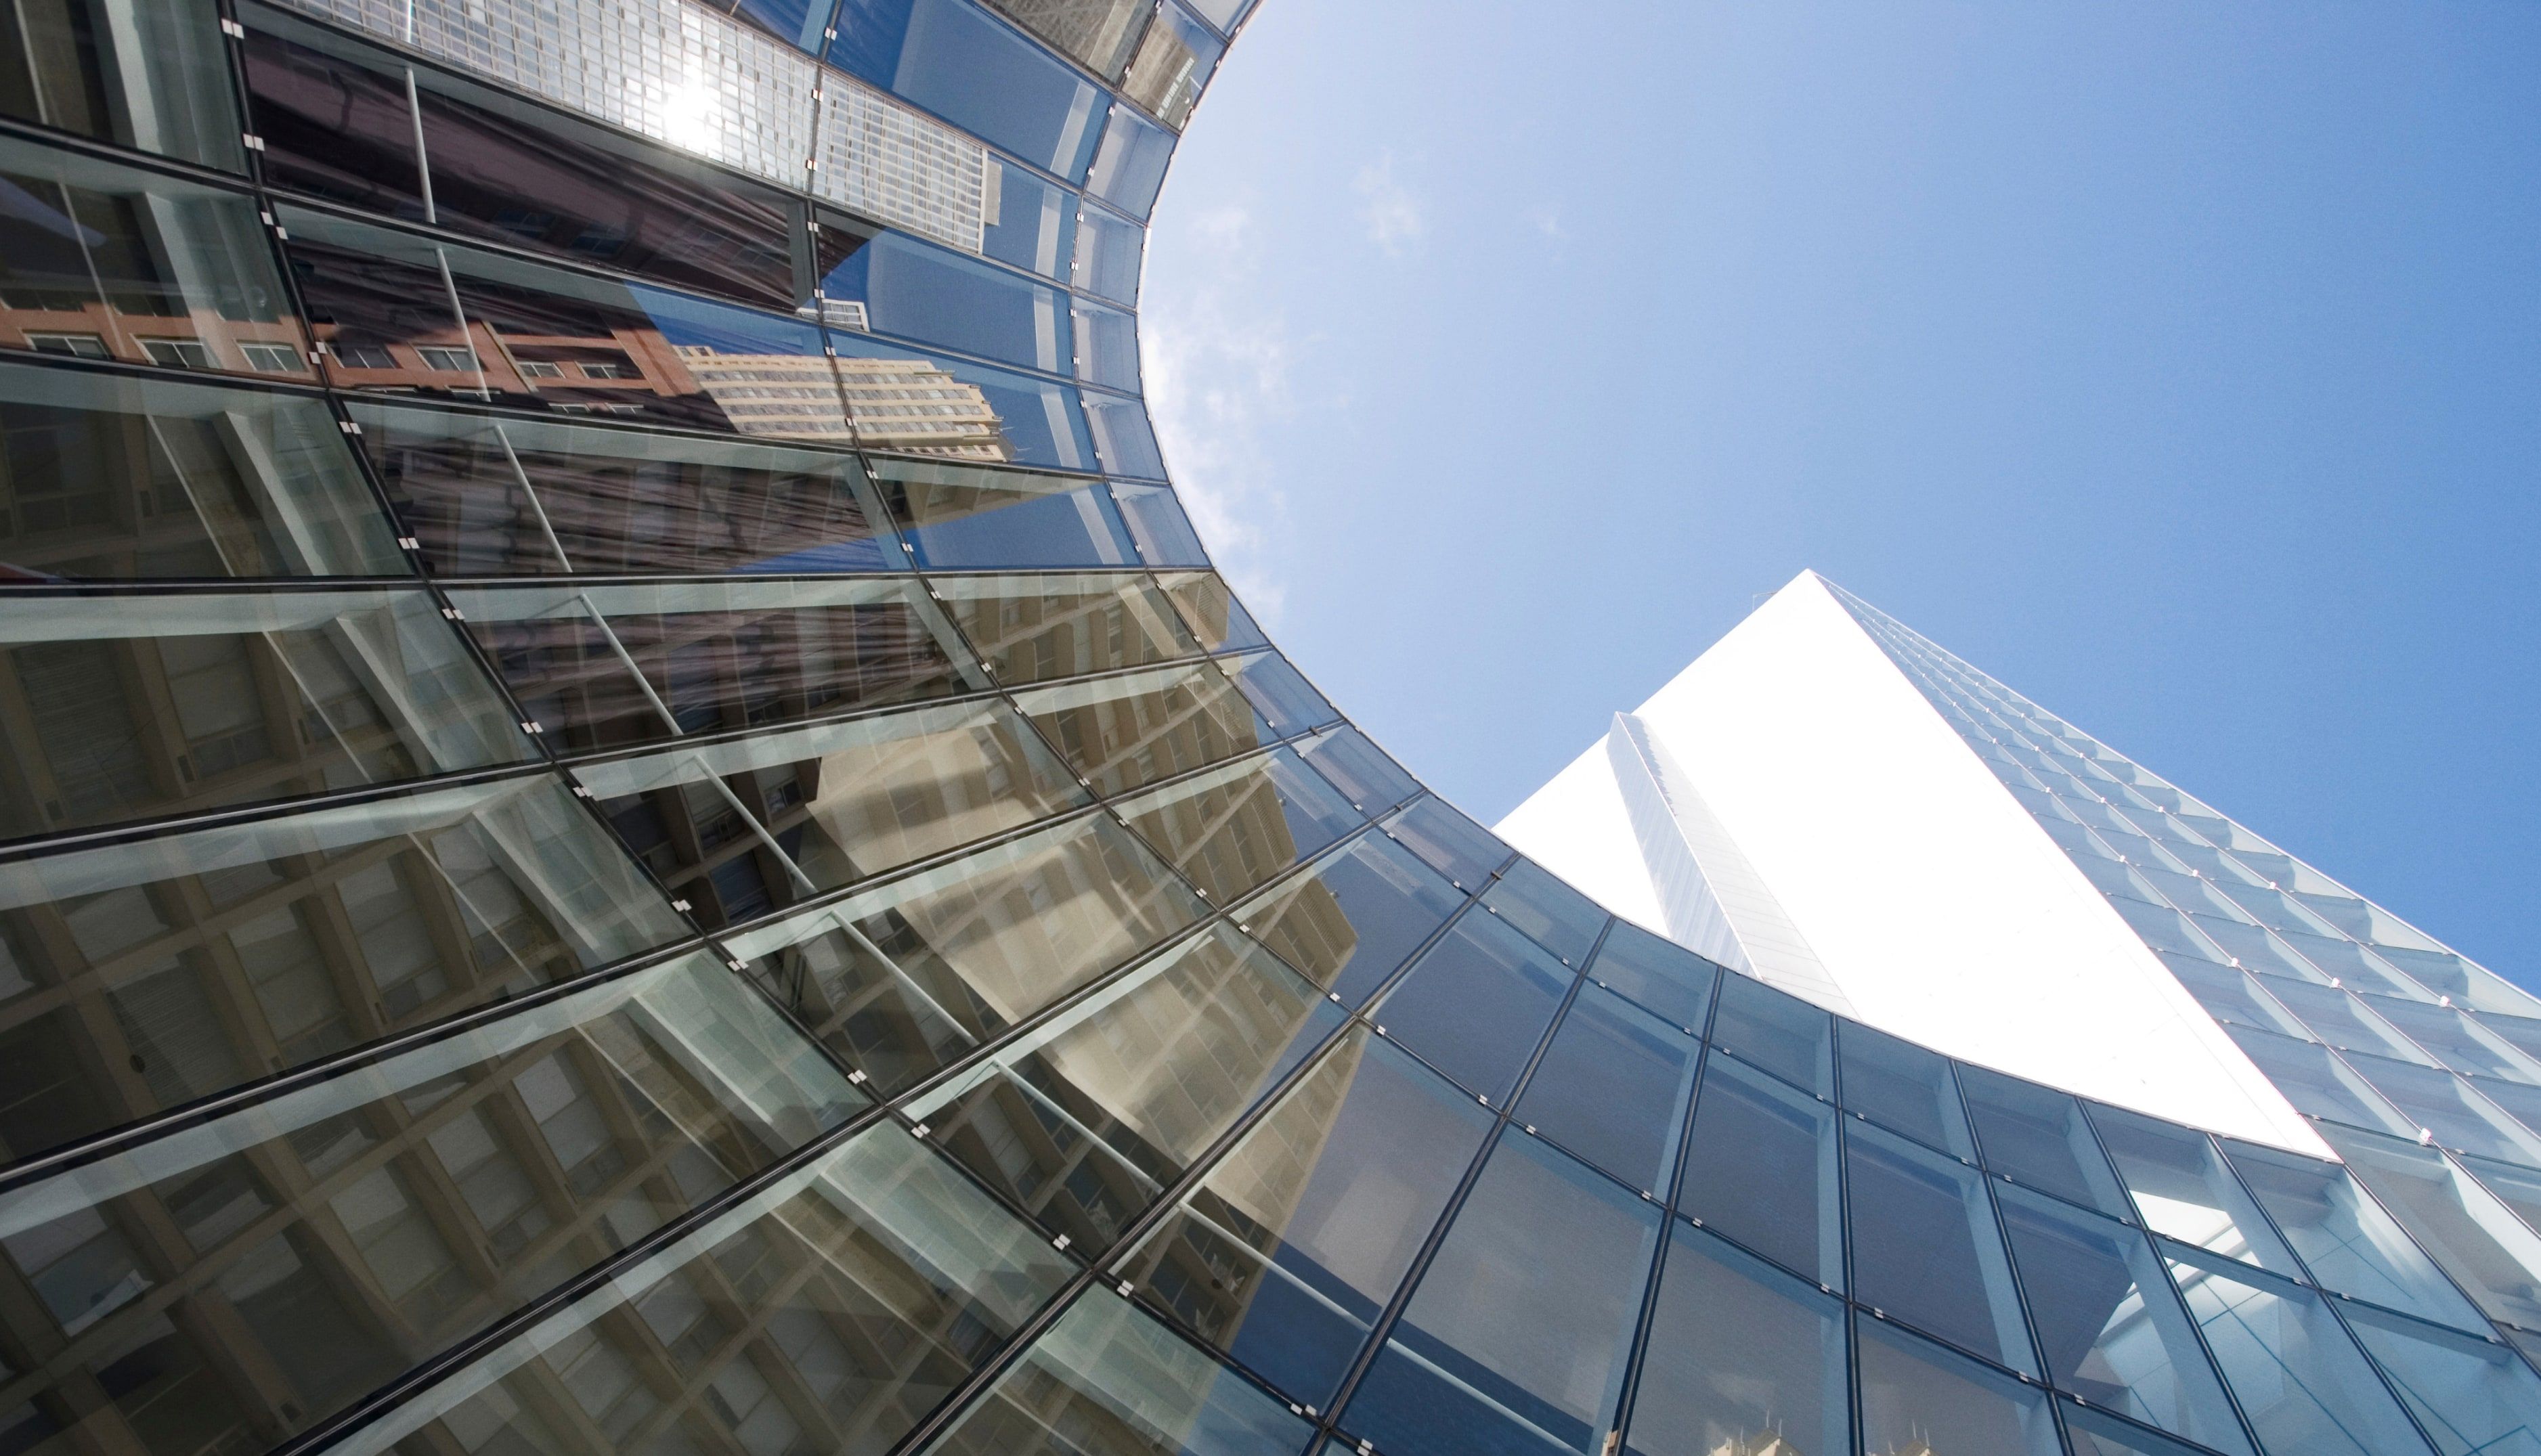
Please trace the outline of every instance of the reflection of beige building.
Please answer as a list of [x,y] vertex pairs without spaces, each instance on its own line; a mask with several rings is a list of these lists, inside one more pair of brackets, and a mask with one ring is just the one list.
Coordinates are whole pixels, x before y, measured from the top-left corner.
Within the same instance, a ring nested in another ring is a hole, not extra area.
[[939,367],[922,360],[839,358],[835,363],[859,442],[871,448],[975,461],[1003,462],[1014,459],[1014,450],[1002,430],[1003,421],[978,387],[961,382]]
[[739,432],[748,435],[852,443],[852,433],[841,407],[828,358],[783,354],[724,354],[708,346],[681,345],[675,350],[703,393],[713,399]]

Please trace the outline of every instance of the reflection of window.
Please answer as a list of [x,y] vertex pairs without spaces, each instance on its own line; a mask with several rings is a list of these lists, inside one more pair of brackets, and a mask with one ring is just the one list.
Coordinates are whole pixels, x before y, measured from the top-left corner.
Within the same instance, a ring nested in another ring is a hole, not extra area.
[[418,346],[417,351],[427,368],[440,372],[473,372],[477,367],[476,358],[472,347],[462,346]]
[[106,358],[111,355],[102,336],[95,334],[47,332],[29,332],[27,338],[29,347],[38,351],[88,358]]
[[140,342],[150,361],[163,366],[191,369],[215,369],[219,366],[209,347],[200,340],[178,338],[141,338]]
[[248,342],[240,345],[249,365],[254,371],[268,373],[299,373],[300,366],[296,349],[287,344]]
[[337,344],[329,345],[336,357],[347,366],[368,369],[394,369],[399,366],[385,347],[371,344]]
[[580,366],[585,377],[596,379],[621,379],[634,377],[631,369],[620,363],[602,361],[585,361]]
[[560,364],[547,361],[521,361],[519,365],[520,374],[529,379],[559,379],[563,377],[563,370]]

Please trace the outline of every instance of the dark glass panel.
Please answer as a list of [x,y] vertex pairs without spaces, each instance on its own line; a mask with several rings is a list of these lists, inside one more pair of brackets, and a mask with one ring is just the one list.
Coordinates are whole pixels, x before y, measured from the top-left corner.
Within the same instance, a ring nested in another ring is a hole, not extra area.
[[841,302],[860,306],[859,327],[1048,373],[1070,373],[1071,348],[1068,296],[1058,290],[895,233],[887,233],[843,258],[822,276],[821,289],[827,315],[835,322]]
[[1407,1056],[1355,1028],[1207,1175],[1201,1187],[1115,1270],[1195,1331],[1306,1405],[1326,1404],[1381,1309],[1399,1285],[1491,1126],[1489,1114]]
[[2270,1456],[2395,1456],[2426,1451],[2424,1443],[2318,1294],[2230,1261],[2165,1244],[2170,1271],[2262,1449]]
[[1158,6],[1155,21],[1148,28],[1121,82],[1123,94],[1162,119],[1169,127],[1183,127],[1224,49],[1224,42],[1168,1]]
[[1829,1099],[1833,1094],[1833,1023],[1827,1012],[1747,976],[1733,975],[1725,977],[1711,1031],[1712,1043],[1733,1051],[1747,1060],[1803,1089]]
[[2228,1158],[2319,1285],[2329,1289],[2468,1330],[2482,1330],[2480,1316],[2383,1208],[2360,1190],[2341,1165],[2248,1144],[2226,1142]]
[[1075,195],[1022,169],[1001,165],[991,158],[988,165],[994,179],[989,191],[993,201],[982,235],[982,252],[988,256],[1062,282],[1069,281],[1078,247],[1076,242],[1078,203]]
[[1681,1212],[1825,1287],[1840,1288],[1844,1285],[1835,1110],[1729,1056],[1715,1055],[1706,1063],[1676,1203]]
[[2132,1215],[2078,1104],[2068,1095],[1974,1066],[1961,1066],[1959,1078],[1988,1167],[2071,1201],[2120,1217]]
[[1070,471],[1095,470],[1094,448],[1071,387],[981,364],[914,352],[908,347],[835,328],[827,334],[858,444],[868,449],[984,464],[1006,463]]
[[1064,1283],[1072,1264],[895,1126],[879,1127],[790,1174],[356,1431],[343,1449],[362,1452],[473,1450],[503,1456],[542,1452],[878,1452],[911,1428]]
[[19,1346],[60,1350],[35,1394],[77,1414],[78,1448],[147,1446],[158,1421],[182,1421],[194,1451],[293,1434],[843,1120],[866,1101],[762,999],[701,954],[605,983],[0,1195],[0,1249],[38,1298],[2,1316]]
[[2322,1134],[2346,1161],[2355,1178],[2395,1212],[2420,1244],[2491,1318],[2529,1329],[2541,1329],[2541,1239],[2495,1197],[2451,1161],[2430,1147],[2327,1126]]
[[2145,1228],[2287,1275],[2299,1277],[2301,1272],[2225,1163],[2210,1137],[2204,1132],[2106,1107],[2092,1106],[2089,1113]]
[[1228,905],[1274,875],[1330,846],[1363,822],[1326,781],[1306,768],[1292,751],[1281,750],[1263,757],[1234,762],[1151,791],[1117,807],[1119,814],[1217,904]]
[[844,0],[836,19],[837,36],[827,52],[829,62],[910,100],[999,147],[1072,182],[1081,180],[1102,123],[1103,94],[1036,45],[962,0]]
[[1613,1425],[1629,1347],[1662,1215],[1653,1205],[1559,1152],[1511,1128],[1501,1138],[1400,1321],[1342,1417],[1345,1429],[1403,1456],[1498,1456],[1559,1450],[1595,1453]]
[[208,7],[134,0],[9,0],[7,24],[0,26],[0,115],[240,173],[246,169],[240,127],[214,12]]
[[724,903],[721,889],[737,877],[770,907],[787,905],[1084,804],[1088,797],[1024,724],[999,703],[975,702],[920,709],[579,766],[574,775],[657,876],[710,927],[749,917],[742,907]]
[[1434,797],[1415,801],[1384,822],[1384,830],[1453,881],[1458,888],[1471,890],[1483,887],[1492,871],[1511,856],[1506,846],[1464,815]]
[[411,570],[324,403],[308,397],[0,363],[0,580],[167,577],[408,576]]
[[998,1052],[996,1057],[908,1104],[934,1140],[1055,1235],[1089,1251],[1107,1247],[1294,1064],[1342,1024],[1343,1014],[1268,952],[1221,925],[1181,944]]
[[926,699],[980,686],[958,665],[959,648],[913,583],[898,579],[796,581],[736,579],[709,582],[455,589],[449,597],[526,712],[567,750],[590,751],[696,734],[760,728],[865,707]]
[[12,138],[0,138],[0,182],[11,189],[14,203],[0,215],[0,347],[182,369],[309,379],[308,346],[285,293],[254,201],[247,195]]
[[2503,1343],[2461,1334],[2378,1310],[2350,1306],[2349,1327],[2401,1396],[2402,1401],[2443,1456],[2528,1456],[2541,1450],[2541,1380]]
[[1078,211],[1073,277],[1076,286],[1123,305],[1133,306],[1137,303],[1145,231],[1135,224],[1093,205],[1085,205]]
[[[252,28],[241,50],[267,183],[399,218],[781,311],[806,302],[788,241],[805,233],[799,206],[784,193],[485,86],[436,70],[260,6],[242,6]],[[819,241],[826,253],[851,251],[865,239],[864,230],[829,228]],[[427,205],[417,167],[417,124],[431,175]]]
[[[1162,567],[1207,567],[1211,562],[1175,491],[1167,486],[1121,483],[1113,486],[1113,494],[1147,565]],[[1104,423],[1099,411],[1095,419],[1098,429]]]
[[366,451],[434,571],[448,575],[816,573],[887,569],[903,560],[886,527],[868,514],[853,456],[559,421],[391,406],[364,400],[350,404]]
[[1163,576],[1163,584],[1191,630],[1209,652],[1237,651],[1270,645],[1246,609],[1235,599],[1223,579],[1212,573],[1174,573]]
[[1529,860],[1519,860],[1482,898],[1486,908],[1554,952],[1567,967],[1584,963],[1608,917],[1600,908]]
[[1411,775],[1354,728],[1343,727],[1327,731],[1299,745],[1300,754],[1348,797],[1353,807],[1369,813],[1381,813],[1419,792],[1419,785]]
[[1149,7],[1148,0],[990,0],[996,9],[1106,79],[1117,79],[1140,36]]
[[1100,150],[1085,180],[1088,192],[1141,220],[1147,218],[1169,163],[1175,142],[1173,134],[1116,105],[1112,109]]
[[13,597],[0,615],[0,703],[6,703],[7,764],[0,776],[0,836],[27,836],[526,760],[532,752],[505,705],[423,591],[367,590],[132,597]]
[[1167,601],[1143,575],[1083,574],[942,577],[930,583],[959,626],[1001,684],[1016,685],[1145,665],[1196,654],[1198,649]]
[[1463,899],[1416,858],[1381,837],[1362,836],[1357,841],[1234,911],[1246,929],[1345,1004],[1356,1006],[1445,921]]
[[1014,840],[726,938],[730,953],[750,963],[748,972],[824,1040],[889,1090],[906,1087],[1198,919],[1206,908],[1125,832],[1108,818],[1088,817],[1049,827]]
[[1704,1033],[1718,971],[1699,956],[1633,925],[1617,921],[1608,934],[1588,972],[1590,978],[1680,1025],[1692,1035]]
[[0,1158],[16,1158],[472,1006],[675,940],[686,928],[556,782],[543,776],[409,795],[13,862],[0,876]]
[[2016,1369],[2033,1370],[2028,1339],[1981,1173],[1855,1121],[1847,1127],[1847,1197],[1853,1250],[1854,1298]]
[[1571,979],[1548,954],[1490,916],[1469,914],[1456,923],[1372,1013],[1384,1032],[1495,1105],[1502,1104],[1559,1007]]
[[2038,1391],[1883,1323],[1857,1318],[1862,1419],[1862,1450],[1866,1456],[2058,1456],[2061,1447],[2046,1400]]
[[[1103,469],[1111,474],[1145,479],[1164,479],[1166,473],[1161,451],[1142,402],[1089,392],[1082,397],[1092,440]],[[1206,556],[1188,549],[1190,543],[1171,542],[1163,564],[1205,565]]]
[[1262,746],[1251,707],[1213,663],[1196,662],[1026,691],[1015,695],[1017,704],[1066,757],[1073,767],[1107,797],[1126,793],[1156,780],[1235,757]]
[[1971,1161],[1977,1156],[1948,1060],[1936,1054],[1857,1023],[1847,1021],[1839,1025],[1844,1106],[1851,1111]]
[[1851,1450],[1845,1313],[1841,1303],[1679,1221],[1670,1226],[1670,1242],[1625,1447],[1630,1456],[1719,1456],[1723,1452],[1780,1456],[1844,1456]]
[[1694,1039],[1608,991],[1592,986],[1581,989],[1529,1083],[1516,1113],[1521,1123],[1642,1191],[1665,1190],[1681,1130],[1700,1046]]
[[877,491],[920,568],[1134,566],[1138,557],[1106,487],[1099,481],[946,464],[886,460],[876,461]]
[[929,1456],[1290,1456],[1313,1434],[1309,1422],[1116,1296],[1098,1289],[1087,1292],[928,1450]]

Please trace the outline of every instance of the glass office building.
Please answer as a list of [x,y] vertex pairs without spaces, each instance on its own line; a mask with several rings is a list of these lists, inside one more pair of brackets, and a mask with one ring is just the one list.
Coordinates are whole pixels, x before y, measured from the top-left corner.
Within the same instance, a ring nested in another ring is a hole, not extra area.
[[[2293,897],[2393,983],[2334,982],[2295,928],[2103,870],[2110,896],[2246,926],[2230,1032],[2320,1121],[2223,1129],[1953,1059],[1619,918],[1421,788],[1278,655],[1215,572],[1178,504],[1141,405],[1135,319],[1143,228],[1174,147],[1248,0],[9,0],[0,59],[0,1453],[1023,1453],[2050,1456],[2541,1451],[2540,1333],[2518,1009],[2439,987],[2438,950]],[[2267,856],[2055,721],[1896,631],[1894,652],[1972,732],[2020,739],[2136,823],[2140,799],[2255,874]]]

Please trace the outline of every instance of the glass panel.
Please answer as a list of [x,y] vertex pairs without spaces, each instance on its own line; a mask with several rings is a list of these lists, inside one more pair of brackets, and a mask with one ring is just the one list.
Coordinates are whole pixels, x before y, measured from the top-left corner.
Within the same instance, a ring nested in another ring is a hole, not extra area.
[[1356,1027],[1208,1174],[1203,1184],[1118,1271],[1197,1332],[1306,1405],[1327,1403],[1378,1314],[1408,1271],[1492,1124],[1488,1112],[1401,1053]]
[[363,430],[362,443],[434,571],[449,575],[803,573],[879,570],[901,564],[901,554],[859,495],[854,458],[824,452],[544,420],[389,406],[360,400],[348,408]]
[[1176,5],[1159,4],[1155,22],[1149,26],[1123,79],[1123,94],[1179,130],[1184,125],[1224,49],[1224,42],[1185,15]]
[[2027,1337],[1981,1173],[1856,1122],[1847,1127],[1847,1174],[1856,1300],[1908,1321],[2014,1368],[2034,1373]]
[[[1070,335],[1067,296],[1056,289],[893,233],[886,233],[840,260],[823,275],[821,286],[825,317],[836,323],[844,310],[848,327],[896,335],[1047,373],[1070,373]],[[1074,355],[1083,358],[1082,339]]]
[[1251,707],[1213,664],[1196,663],[1021,692],[1015,701],[1082,775],[1107,797],[1127,793],[1149,783],[1254,751],[1262,742]]
[[1436,798],[1423,798],[1409,805],[1385,822],[1387,837],[1399,839],[1463,890],[1482,887],[1494,869],[1510,857],[1505,845],[1463,815]]
[[656,1451],[878,1451],[908,1430],[1065,1281],[1071,1263],[896,1128],[884,1126],[788,1175],[361,1429],[338,1448],[365,1456],[389,1450],[652,1452]]
[[2297,1110],[2312,1116],[2354,1125],[2414,1133],[2416,1125],[2401,1118],[2373,1089],[2322,1047],[2245,1028],[2226,1026],[2227,1033]]
[[[1163,479],[1167,475],[1161,452],[1143,405],[1136,400],[1088,392],[1081,398],[1101,468],[1111,474],[1143,479]],[[1207,565],[1204,553],[1176,548],[1158,564]],[[1190,543],[1176,541],[1173,546],[1188,546]]]
[[1282,737],[1337,721],[1339,715],[1286,660],[1271,652],[1220,660],[1263,716]]
[[1088,816],[724,939],[731,954],[749,963],[749,974],[863,1071],[896,1092],[1199,918],[1205,908],[1112,820]]
[[1988,1167],[2076,1203],[2121,1217],[2132,1215],[2078,1104],[2068,1095],[1974,1066],[1961,1066],[1958,1076]]
[[929,584],[943,596],[945,608],[1001,683],[1014,685],[1150,664],[1198,652],[1166,599],[1144,577],[1085,574],[937,578]]
[[1600,908],[1530,861],[1519,860],[1482,897],[1485,907],[1552,951],[1568,967],[1584,963],[1608,917]]
[[1076,377],[1089,383],[1134,395],[1140,392],[1139,358],[1134,316],[1080,298],[1072,301]]
[[160,577],[412,575],[327,410],[313,398],[0,363],[0,573],[16,580]]
[[1779,1456],[1843,1456],[1851,1451],[1844,1306],[1764,1264],[1681,1223],[1674,1222],[1625,1448],[1631,1456],[1719,1456],[1722,1452]]
[[1494,1105],[1502,1105],[1560,1005],[1572,979],[1532,943],[1490,917],[1468,914],[1459,920],[1371,1013],[1385,1033]]
[[[927,708],[580,766],[574,774],[648,866],[710,926],[724,924],[1083,805],[1088,798],[1019,719],[1000,704],[979,702]],[[736,904],[723,899],[738,886]]]
[[1174,135],[1117,105],[1112,108],[1100,150],[1086,179],[1087,192],[1141,220],[1147,219],[1173,151]]
[[1832,1020],[1825,1011],[1746,976],[1726,976],[1711,1033],[1713,1044],[1733,1051],[1749,1061],[1824,1098],[1834,1095]]
[[2541,1380],[2503,1344],[2462,1335],[2372,1309],[2351,1308],[2349,1327],[2397,1389],[2404,1403],[2445,1456],[2530,1456],[2541,1451]]
[[2489,1074],[2527,1082],[2537,1079],[2533,1063],[2458,1010],[2449,1007],[2387,997],[2370,997],[2370,1005],[2414,1041],[2457,1072]]
[[1071,471],[1091,471],[1097,464],[1073,389],[1004,369],[914,352],[908,345],[890,343],[834,328],[828,335],[857,441],[863,448],[980,463],[1007,463]]
[[1946,1057],[1857,1023],[1839,1022],[1844,1106],[1848,1110],[1970,1161],[1977,1157],[1950,1065]]
[[992,203],[982,235],[981,251],[988,256],[1061,282],[1070,281],[1072,259],[1080,255],[1077,197],[1021,168],[1001,165],[992,157],[988,162]]
[[2255,978],[2243,971],[2172,954],[2161,954],[2165,964],[2202,1006],[2218,1019],[2296,1037],[2306,1036],[2306,1028],[2284,1008],[2292,1001],[2277,993],[2277,986],[2299,986],[2305,990],[2324,989],[2327,995],[2343,998],[2343,993],[2278,978]]
[[2419,1127],[2430,1131],[2440,1145],[2531,1165],[2541,1165],[2541,1143],[2505,1115],[2471,1091],[2465,1081],[2442,1069],[2349,1053],[2346,1061]]
[[24,836],[396,780],[528,759],[529,741],[426,594],[418,590],[122,597],[12,597],[0,619],[0,703],[5,701],[9,764],[0,770],[0,835]]
[[1863,1429],[1861,1450],[1868,1456],[2058,1456],[2060,1445],[2046,1402],[2039,1392],[1880,1322],[1857,1319]]
[[1193,8],[1222,32],[1231,35],[1237,26],[1253,7],[1253,0],[1197,0]]
[[2270,994],[2300,1018],[2310,1032],[2329,1045],[2419,1062],[2432,1062],[2431,1058],[2378,1016],[2371,1014],[2364,1002],[2342,989],[2271,976],[2263,982]]
[[1508,1451],[1598,1452],[1614,1420],[1625,1363],[1661,1216],[1652,1205],[1556,1151],[1512,1129],[1504,1133],[1388,1342],[1343,1416],[1345,1427],[1393,1454],[1450,1456]]
[[208,8],[118,0],[12,0],[10,24],[0,28],[0,115],[235,172],[245,171],[239,124],[215,15]]
[[1244,606],[1236,600],[1223,579],[1213,573],[1168,573],[1160,579],[1190,629],[1209,652],[1232,651],[1267,646],[1268,642]]
[[2229,1141],[2223,1144],[2230,1160],[2319,1284],[2330,1289],[2469,1330],[2484,1328],[2478,1315],[2387,1211],[2359,1189],[2343,1167],[2277,1150]]
[[2425,1451],[2425,1445],[2318,1295],[2238,1264],[2165,1245],[2171,1272],[2245,1418],[2269,1456],[2382,1456]]
[[1609,932],[1589,970],[1590,978],[1679,1024],[1691,1034],[1701,1035],[1707,1019],[1713,988],[1720,973],[1695,954],[1632,925],[1618,921]]
[[1355,729],[1344,727],[1320,734],[1298,746],[1307,761],[1343,792],[1354,808],[1378,814],[1419,792],[1417,781]]
[[0,137],[0,177],[16,194],[0,223],[0,346],[175,368],[309,379],[308,348],[279,278],[254,203],[250,197],[16,139]]
[[2484,1077],[2471,1077],[2465,1079],[2474,1090],[2510,1116],[2527,1130],[2541,1129],[2541,1088]]
[[2426,1250],[2493,1319],[2541,1330],[2541,1239],[2491,1194],[2435,1150],[2347,1129],[2324,1128],[2324,1136],[2345,1159],[2358,1181],[2395,1211]]
[[1344,1004],[1357,1005],[1442,924],[1463,899],[1408,852],[1381,837],[1365,837],[1235,910],[1235,917],[1254,935]]
[[1015,155],[1070,181],[1081,180],[1102,120],[1102,94],[1051,55],[961,0],[844,0],[827,57],[831,63],[907,98]]
[[1668,1187],[1701,1045],[1686,1034],[1608,991],[1590,985],[1581,989],[1528,1085],[1518,1109],[1518,1121],[1638,1189],[1655,1193]]
[[1343,1013],[1259,946],[1220,925],[1173,949],[908,1106],[941,1145],[1054,1234],[1090,1250],[1107,1247],[1263,1094],[1343,1022]]
[[919,567],[938,569],[1015,566],[1062,567],[1136,564],[1137,555],[1106,488],[1099,481],[961,466],[891,460],[875,462],[880,494]]
[[2150,1246],[2140,1232],[2014,1187],[2001,1194],[2001,1214],[2050,1376],[2058,1385],[2094,1403],[2225,1452],[2249,1452],[2249,1445]]
[[[1113,493],[1137,543],[1143,560],[1155,567],[1207,567],[1211,562],[1174,489],[1161,485],[1141,485],[1123,482],[1113,485]],[[1098,410],[1093,421],[1098,429],[1098,444],[1102,444],[1101,430],[1107,428],[1105,416]],[[1108,458],[1116,446],[1103,445]],[[1162,475],[1161,463],[1154,473]]]
[[1145,232],[1135,224],[1088,203],[1079,210],[1075,239],[1074,281],[1076,286],[1118,303],[1134,306],[1137,300]]
[[1828,1288],[1842,1288],[1844,1261],[1838,1213],[1839,1191],[1836,1111],[1726,1055],[1707,1059],[1677,1201],[1680,1212]]
[[2204,1132],[2106,1107],[2092,1106],[2089,1113],[2146,1228],[2289,1276],[2300,1277],[2300,1271]]
[[1262,757],[1234,762],[1152,791],[1118,806],[1118,812],[1208,897],[1224,906],[1276,874],[1326,848],[1362,823],[1324,779],[1308,770],[1292,752],[1283,750]]
[[[50,1344],[82,1336],[77,1352],[47,1363],[43,1388],[26,1392],[78,1413],[76,1445],[137,1447],[169,1420],[183,1422],[189,1450],[221,1449],[299,1430],[839,1122],[865,1102],[801,1037],[709,957],[695,956],[600,984],[279,1096],[0,1196],[0,1248],[42,1302],[18,1333]],[[253,1393],[222,1378],[243,1359],[272,1373]]]
[[0,869],[0,1153],[17,1158],[453,1012],[606,964],[677,938],[687,929],[557,782],[543,776],[396,797],[15,862]]
[[1088,3],[1053,3],[1050,0],[990,0],[996,9],[1101,76],[1117,79],[1141,32],[1148,0],[1092,0]]
[[1093,1289],[1081,1297],[928,1452],[946,1456],[1291,1456],[1313,1433],[1307,1421],[1112,1294]]

